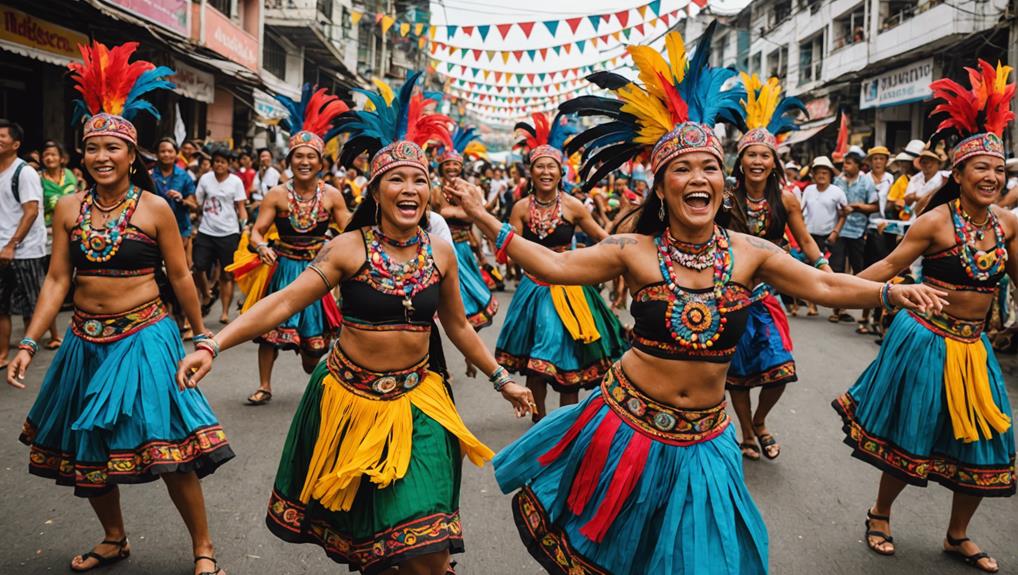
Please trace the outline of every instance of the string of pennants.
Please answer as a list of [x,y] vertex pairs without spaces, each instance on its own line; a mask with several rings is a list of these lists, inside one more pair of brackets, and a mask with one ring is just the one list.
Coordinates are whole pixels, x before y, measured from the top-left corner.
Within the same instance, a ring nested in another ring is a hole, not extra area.
[[483,84],[479,84],[462,79],[451,79],[446,82],[446,88],[449,90],[481,95],[502,96],[513,96],[525,98],[534,98],[571,92],[578,88],[589,85],[584,79],[571,80],[539,87],[523,87],[498,85],[494,86]]
[[620,54],[601,61],[577,67],[547,72],[508,72],[475,67],[447,62],[436,63],[434,67],[438,73],[448,76],[456,80],[463,80],[478,84],[484,84],[494,86],[506,85],[503,82],[516,82],[515,88],[527,84],[531,87],[560,85],[566,80],[575,80],[582,79],[596,69],[605,68],[615,68],[626,61],[626,54]]

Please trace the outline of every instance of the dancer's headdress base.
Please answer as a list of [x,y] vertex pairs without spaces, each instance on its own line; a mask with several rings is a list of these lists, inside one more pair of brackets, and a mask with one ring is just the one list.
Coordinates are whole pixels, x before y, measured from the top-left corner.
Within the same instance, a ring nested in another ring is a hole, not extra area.
[[748,129],[738,142],[737,149],[740,154],[748,147],[754,145],[764,145],[777,154],[779,144],[789,132],[799,129],[795,122],[796,116],[801,112],[808,114],[805,105],[796,97],[781,97],[782,88],[777,78],[773,77],[763,84],[755,74],[751,76],[743,73],[739,74],[746,89],[746,99],[742,101],[745,117],[745,124]]
[[522,134],[523,138],[517,143],[527,151],[526,156],[528,165],[532,165],[541,158],[550,158],[554,160],[561,166],[565,166],[565,156],[563,152],[565,141],[574,131],[564,120],[564,116],[561,112],[550,121],[546,114],[536,112],[531,115],[533,124],[523,121],[517,123],[514,128],[517,132]]
[[289,116],[281,122],[282,126],[292,134],[288,142],[291,155],[298,147],[308,147],[317,152],[321,157],[324,153],[325,142],[339,133],[332,125],[338,117],[348,111],[349,107],[337,96],[328,94],[325,88],[315,89],[309,84],[303,85],[301,101],[297,102],[286,96],[278,95],[274,97],[289,111]]
[[480,157],[486,155],[487,151],[486,147],[480,142],[480,137],[475,128],[465,128],[461,126],[457,126],[451,137],[453,146],[444,148],[438,160],[440,166],[449,162],[455,162],[462,165],[465,160],[465,155],[470,154]]
[[952,164],[956,166],[968,159],[978,155],[988,155],[1005,160],[1005,150],[1001,137],[1005,128],[1016,116],[1010,108],[1016,85],[1007,81],[1013,68],[998,63],[996,68],[984,60],[978,59],[978,69],[966,67],[970,88],[966,89],[957,82],[948,78],[941,79],[930,84],[934,99],[940,101],[931,113],[931,117],[942,113],[948,115],[939,125],[934,137],[938,137],[945,131],[954,130],[963,138],[951,151]]

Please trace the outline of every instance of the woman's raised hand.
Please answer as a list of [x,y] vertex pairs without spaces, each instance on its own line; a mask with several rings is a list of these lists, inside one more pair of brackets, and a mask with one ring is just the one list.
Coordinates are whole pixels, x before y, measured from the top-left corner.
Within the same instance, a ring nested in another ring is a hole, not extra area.
[[455,180],[443,184],[443,192],[447,197],[452,199],[452,203],[460,206],[471,220],[476,219],[486,213],[480,190],[474,185],[461,178],[456,178]]
[[914,311],[918,311],[922,313],[930,313],[939,314],[948,303],[946,299],[947,293],[927,285],[921,284],[909,285],[895,284],[890,287],[887,295],[892,305]]
[[18,351],[14,359],[7,365],[7,383],[16,388],[21,389],[25,388],[24,380],[27,369],[33,358],[32,354],[23,349]]
[[204,376],[210,372],[212,367],[212,356],[208,351],[200,349],[189,354],[180,362],[176,378],[179,390],[183,391],[188,388],[195,388]]
[[531,390],[513,382],[505,384],[501,391],[502,396],[513,405],[516,416],[521,418],[531,413],[536,413],[536,407]]

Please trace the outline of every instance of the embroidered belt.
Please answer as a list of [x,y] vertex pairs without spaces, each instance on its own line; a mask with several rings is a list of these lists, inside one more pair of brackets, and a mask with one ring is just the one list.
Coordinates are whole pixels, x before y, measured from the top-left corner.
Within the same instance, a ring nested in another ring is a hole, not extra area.
[[450,227],[450,230],[452,238],[455,243],[469,242],[471,238],[471,231],[469,227]]
[[953,317],[945,314],[937,315],[926,315],[911,311],[909,313],[922,325],[938,335],[967,343],[972,343],[980,340],[983,331],[985,327],[985,321],[979,320],[967,320]]
[[725,409],[725,402],[706,410],[691,410],[675,408],[659,402],[645,395],[628,380],[619,363],[615,363],[606,378],[602,382],[601,387],[603,400],[624,422],[636,430],[665,443],[676,445],[690,445],[707,441],[717,437],[726,429],[730,422]]
[[313,260],[325,243],[325,238],[315,238],[307,243],[293,243],[285,242],[281,240],[276,242],[273,248],[278,255],[289,259],[300,260]]
[[89,313],[76,308],[72,318],[71,326],[73,333],[84,340],[94,343],[110,343],[124,338],[140,330],[161,320],[167,316],[167,310],[161,299],[157,299],[122,313],[101,315]]
[[927,275],[923,277],[923,283],[929,284],[935,287],[950,289],[956,291],[964,291],[981,293],[986,294],[994,294],[999,287],[999,283],[987,286],[983,285],[957,284],[938,279]]
[[132,277],[156,274],[156,267],[145,267],[134,269],[111,269],[107,268],[93,269],[76,269],[74,274],[78,277]]
[[384,372],[372,371],[356,364],[345,354],[337,343],[328,357],[327,366],[334,379],[354,394],[370,399],[381,400],[393,400],[416,388],[427,376],[428,355],[414,365],[406,369]]

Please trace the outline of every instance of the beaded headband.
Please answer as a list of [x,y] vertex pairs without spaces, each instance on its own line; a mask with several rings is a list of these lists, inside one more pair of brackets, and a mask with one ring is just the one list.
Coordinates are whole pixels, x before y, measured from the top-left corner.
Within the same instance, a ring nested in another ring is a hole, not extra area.
[[415,143],[406,140],[394,142],[382,148],[371,159],[371,176],[369,184],[375,181],[386,172],[399,167],[409,166],[421,169],[425,174],[429,176],[428,161],[427,156],[421,147]]
[[137,146],[137,131],[134,125],[129,121],[120,116],[104,113],[100,113],[91,117],[85,122],[83,132],[83,140],[93,137],[106,136],[113,136],[127,141]]
[[737,146],[737,150],[740,154],[748,147],[752,145],[764,145],[776,153],[778,148],[777,138],[765,128],[755,128],[750,130],[739,139]]
[[544,144],[546,145],[540,145],[531,150],[529,154],[529,162],[531,166],[539,159],[547,157],[551,158],[561,165],[563,164],[563,152],[550,145]]
[[1005,151],[1003,142],[996,134],[990,133],[983,133],[968,137],[960,142],[952,149],[951,156],[952,164],[956,166],[962,162],[972,157],[979,155],[989,155],[1005,160]]
[[324,140],[318,135],[309,131],[301,130],[291,136],[289,140],[289,147],[291,154],[297,147],[308,147],[313,149],[321,156],[324,151]]
[[658,170],[680,155],[693,152],[705,152],[713,155],[722,163],[724,155],[722,146],[718,138],[709,127],[692,121],[688,121],[681,124],[661,138],[655,146],[651,155],[652,173],[656,174]]
[[457,151],[452,149],[448,149],[440,156],[439,161],[439,166],[448,162],[456,162],[462,165],[464,163],[464,159],[462,155]]

